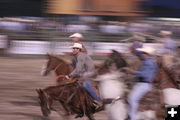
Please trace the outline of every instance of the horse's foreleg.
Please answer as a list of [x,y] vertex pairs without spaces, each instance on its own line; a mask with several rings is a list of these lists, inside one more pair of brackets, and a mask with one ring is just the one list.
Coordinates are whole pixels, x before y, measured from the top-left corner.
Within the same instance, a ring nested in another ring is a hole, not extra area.
[[50,110],[48,108],[48,100],[47,100],[45,95],[43,91],[44,90],[39,89],[38,91],[40,102],[41,110],[43,114],[43,115],[47,117],[50,113]]
[[65,115],[70,115],[71,114],[69,109],[68,109],[67,105],[60,101],[59,101],[63,108],[65,113]]
[[87,116],[89,120],[95,120],[94,116],[91,114],[86,114],[86,116]]
[[[64,120],[70,120],[70,116],[69,115],[71,114],[68,112],[68,108],[66,107],[66,105],[64,105],[61,101],[59,101],[62,106],[61,106],[61,108],[58,109],[58,108],[53,108],[53,107],[51,107],[52,110],[56,111]],[[62,108],[64,108],[62,109]],[[62,110],[62,111],[61,111]]]

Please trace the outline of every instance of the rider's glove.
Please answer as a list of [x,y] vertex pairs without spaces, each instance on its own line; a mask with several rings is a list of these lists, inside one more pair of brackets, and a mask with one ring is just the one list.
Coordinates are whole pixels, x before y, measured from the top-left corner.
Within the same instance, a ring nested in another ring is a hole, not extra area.
[[65,79],[69,79],[71,78],[67,75],[66,74]]

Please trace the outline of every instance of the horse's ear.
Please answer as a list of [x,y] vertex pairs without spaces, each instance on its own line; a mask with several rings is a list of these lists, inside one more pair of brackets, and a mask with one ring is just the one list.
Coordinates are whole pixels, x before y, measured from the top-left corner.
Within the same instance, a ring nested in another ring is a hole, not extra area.
[[46,55],[47,58],[50,58],[50,54],[48,52]]
[[36,89],[36,91],[39,95],[40,93],[39,89]]
[[123,55],[119,52],[113,49],[111,50],[112,52],[112,54],[121,56]]
[[39,93],[43,93],[43,90],[39,88]]
[[112,53],[119,54],[119,52],[113,49],[112,50],[111,49]]

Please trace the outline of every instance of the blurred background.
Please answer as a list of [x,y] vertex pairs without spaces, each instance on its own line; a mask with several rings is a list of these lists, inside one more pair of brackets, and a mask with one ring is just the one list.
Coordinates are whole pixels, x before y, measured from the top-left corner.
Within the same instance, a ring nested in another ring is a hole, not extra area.
[[75,32],[79,32],[83,34],[85,44],[90,52],[88,54],[108,53],[110,49],[114,48],[122,52],[127,52],[127,45],[132,41],[128,39],[137,33],[145,39],[145,43],[155,46],[154,42],[158,39],[159,35],[158,33],[162,30],[173,31],[173,39],[178,40],[180,36],[180,1],[176,0],[111,0],[113,1],[105,0],[1,0],[0,3],[0,43],[1,55],[24,54],[46,54],[47,52],[57,54],[63,54],[72,51],[68,48],[73,42],[67,37]]
[[[46,77],[41,76],[40,72],[45,61],[45,54],[50,53],[50,54],[61,55],[69,60],[71,49],[69,48],[74,42],[68,37],[76,32],[81,33],[84,37],[82,41],[86,48],[87,48],[88,54],[92,56],[95,63],[102,63],[102,61],[111,51],[111,49],[115,49],[120,52],[129,54],[129,47],[137,38],[142,40],[145,45],[154,47],[160,54],[160,48],[162,47],[162,43],[157,42],[160,38],[159,34],[161,30],[172,31],[172,38],[178,47],[180,44],[180,0],[0,0],[0,81],[0,120],[47,120],[44,116],[43,118],[38,102],[38,98],[35,89],[40,88],[44,88],[50,85],[55,85],[55,75],[53,73]],[[105,110],[95,115],[96,120],[107,120]],[[60,118],[59,114],[52,112],[52,115],[48,120],[65,120]],[[180,51],[174,56],[180,60]],[[148,98],[158,98],[159,94],[153,93],[156,97],[151,96]],[[153,106],[151,101],[149,102],[143,102]],[[76,120],[85,120],[80,118]],[[155,88],[154,91],[158,91]],[[156,104],[157,99],[154,103]]]

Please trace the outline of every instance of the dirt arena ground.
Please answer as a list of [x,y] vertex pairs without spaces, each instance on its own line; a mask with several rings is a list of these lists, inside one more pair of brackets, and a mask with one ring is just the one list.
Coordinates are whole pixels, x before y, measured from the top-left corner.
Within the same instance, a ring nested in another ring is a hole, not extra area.
[[[47,86],[52,85],[56,82],[54,81],[53,80],[54,76],[52,74],[46,77],[41,76],[40,74],[41,68],[45,60],[45,59],[42,58],[38,59],[29,59],[25,58],[25,59],[2,57],[0,57],[0,120],[65,120],[61,117],[60,117],[58,113],[54,112],[47,118],[43,117],[41,113],[40,107],[38,103],[37,94],[35,90],[37,88],[43,88]],[[106,114],[103,110],[102,112],[95,114],[95,116],[96,120],[107,120]],[[79,120],[87,120],[86,118],[82,118],[80,119],[76,119]],[[71,116],[71,120],[74,120],[74,116]]]

